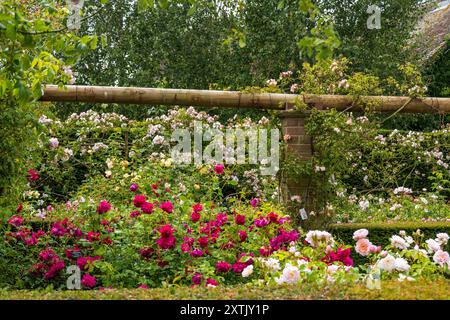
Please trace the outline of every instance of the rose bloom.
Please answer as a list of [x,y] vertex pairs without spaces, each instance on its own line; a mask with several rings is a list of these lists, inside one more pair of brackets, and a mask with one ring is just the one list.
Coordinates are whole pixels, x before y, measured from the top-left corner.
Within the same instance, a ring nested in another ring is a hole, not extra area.
[[204,248],[207,247],[209,240],[208,242],[208,238],[209,237],[206,236],[198,238],[197,242],[200,246],[200,247]]
[[219,283],[215,280],[211,278],[208,278],[206,282],[206,287],[214,287],[218,286]]
[[202,205],[198,203],[192,206],[193,211],[197,213],[202,211],[203,209]]
[[396,260],[393,256],[388,254],[386,257],[380,260],[379,261],[379,265],[380,269],[390,272],[394,270],[395,268]]
[[224,165],[222,164],[218,164],[220,165],[216,165],[214,168],[215,173],[219,175],[222,174],[223,174],[224,170]]
[[148,202],[143,202],[145,203],[141,204],[141,207],[140,207],[143,213],[147,214],[151,214],[153,211],[153,204]]
[[196,272],[192,277],[192,283],[195,285],[197,285],[201,283],[203,277],[201,273]]
[[231,268],[231,264],[230,264],[225,261],[220,261],[216,263],[216,268],[217,272],[222,273],[227,273]]
[[239,215],[239,214],[235,216],[235,223],[238,225],[244,225],[245,223],[245,216],[241,215]]
[[363,256],[367,256],[371,251],[372,244],[371,243],[369,240],[364,238],[365,239],[359,239],[356,244],[355,247],[355,251],[361,255]]
[[242,277],[249,277],[253,272],[253,265],[250,265],[246,267],[242,272]]
[[238,234],[241,242],[242,242],[246,241],[247,237],[247,235],[246,231],[244,231],[240,230],[239,232],[238,230]]
[[367,237],[369,232],[367,229],[360,229],[356,231],[355,231],[353,235],[353,239],[356,241],[363,239]]
[[287,283],[292,284],[298,282],[298,281],[300,278],[300,274],[298,268],[289,264],[286,264],[285,268],[283,270],[282,275],[280,279],[282,282],[283,283]]
[[138,190],[139,186],[136,184],[132,184],[129,189],[130,189],[130,191],[134,192]]
[[194,212],[196,211],[192,212],[191,217],[192,222],[196,222],[200,220],[201,216],[199,212]]
[[138,211],[133,211],[130,213],[130,217],[133,218],[138,217],[142,214]]
[[174,208],[172,203],[170,202],[162,202],[160,206],[160,210],[161,209],[166,212],[168,213],[172,213],[173,212],[173,208]]
[[432,239],[430,239],[426,240],[428,247],[428,248],[430,252],[438,252],[436,251],[441,250],[440,244],[436,241]]
[[449,255],[450,254],[442,250],[437,250],[433,256],[433,261],[441,266],[443,266],[450,261]]
[[16,227],[20,227],[24,220],[22,217],[18,216],[12,216],[8,221],[9,224],[14,226]]
[[410,266],[406,260],[402,258],[396,258],[395,261],[395,267],[397,270],[398,271],[403,272],[407,272],[410,268]]
[[93,288],[96,284],[96,278],[88,274],[85,274],[82,279],[81,282],[82,285],[89,288]]
[[135,195],[134,200],[133,198],[133,203],[135,207],[141,207],[142,204],[146,202],[146,197],[142,195]]
[[107,202],[108,201],[102,200],[99,205],[97,209],[97,211],[100,215],[101,214],[108,212],[111,208],[111,205]]
[[59,146],[59,142],[57,138],[50,138],[49,141],[51,149],[55,149]]
[[33,182],[39,179],[39,175],[38,174],[35,170],[31,169],[29,169],[28,172],[28,180],[31,182]]

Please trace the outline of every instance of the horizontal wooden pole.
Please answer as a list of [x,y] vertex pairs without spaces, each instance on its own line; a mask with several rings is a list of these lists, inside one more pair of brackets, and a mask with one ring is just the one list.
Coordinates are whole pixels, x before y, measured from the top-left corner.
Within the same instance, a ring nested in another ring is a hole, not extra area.
[[231,91],[172,89],[124,87],[78,86],[66,86],[63,90],[54,85],[47,85],[40,101],[67,102],[103,103],[163,105],[172,105],[233,108],[248,108],[281,110],[292,109],[299,99],[309,106],[323,110],[334,108],[338,110],[361,111],[367,102],[373,103],[373,111],[384,112],[394,112],[400,109],[401,112],[418,113],[450,113],[450,98],[428,98],[412,99],[408,97],[378,96],[367,96],[356,99],[351,96],[327,95],[302,95],[271,93],[247,93]]

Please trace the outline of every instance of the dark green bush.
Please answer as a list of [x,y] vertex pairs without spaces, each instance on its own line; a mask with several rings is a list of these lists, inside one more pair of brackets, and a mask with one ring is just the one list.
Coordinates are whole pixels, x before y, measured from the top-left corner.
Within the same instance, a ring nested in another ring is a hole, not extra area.
[[[437,233],[450,233],[450,223],[448,222],[425,223],[419,222],[400,222],[396,223],[377,223],[369,224],[365,223],[353,224],[333,224],[328,227],[328,231],[333,234],[334,238],[345,244],[354,244],[353,234],[356,230],[364,228],[370,231],[368,237],[374,245],[380,245],[383,247],[390,244],[390,237],[395,234],[398,234],[400,230],[404,230],[410,235],[418,229],[420,229],[424,235],[422,239],[424,241],[430,238],[434,239]],[[352,249],[352,258],[356,266],[367,262],[366,258],[361,256]],[[447,243],[447,250],[450,245]]]

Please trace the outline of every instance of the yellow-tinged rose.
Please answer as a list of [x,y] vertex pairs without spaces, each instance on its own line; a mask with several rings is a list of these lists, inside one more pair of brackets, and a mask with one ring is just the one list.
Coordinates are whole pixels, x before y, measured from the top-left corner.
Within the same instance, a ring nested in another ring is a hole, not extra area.
[[206,167],[202,167],[200,170],[200,174],[204,175],[208,173],[208,168]]
[[169,158],[165,161],[164,166],[166,167],[170,167],[172,165],[173,161],[171,158]]
[[120,187],[118,185],[115,189],[116,192],[119,192],[120,191]]
[[200,190],[200,187],[197,183],[196,185],[195,183],[194,188],[196,191]]
[[121,162],[121,166],[125,168],[128,167],[129,163],[128,161],[124,160],[122,161]]

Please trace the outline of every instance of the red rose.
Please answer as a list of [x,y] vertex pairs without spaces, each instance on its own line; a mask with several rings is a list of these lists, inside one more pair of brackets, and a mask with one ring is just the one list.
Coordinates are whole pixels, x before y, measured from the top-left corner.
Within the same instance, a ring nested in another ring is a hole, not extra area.
[[141,207],[142,204],[146,202],[146,197],[142,195],[135,195],[134,200],[133,198],[133,203],[135,207]]
[[238,225],[244,225],[246,221],[245,216],[241,215],[239,215],[239,214],[235,216],[235,223]]

